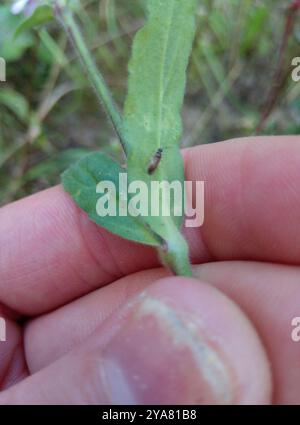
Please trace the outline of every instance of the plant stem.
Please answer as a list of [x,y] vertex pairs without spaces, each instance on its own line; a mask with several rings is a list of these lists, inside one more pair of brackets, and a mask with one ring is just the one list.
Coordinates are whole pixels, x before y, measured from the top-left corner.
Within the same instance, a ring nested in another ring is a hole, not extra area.
[[[130,146],[123,124],[123,119],[118,110],[114,102],[110,91],[106,84],[104,79],[97,67],[85,43],[84,39],[78,26],[74,19],[72,12],[65,5],[65,0],[55,0],[54,3],[57,17],[58,17],[65,29],[78,54],[90,80],[106,111],[113,124],[116,131],[119,137],[125,153],[128,157]],[[192,269],[189,261],[188,248],[187,244],[183,236],[173,222],[169,226],[169,236],[164,244],[163,242],[159,251],[162,262],[167,267],[176,275],[192,277]]]
[[162,263],[172,271],[176,275],[181,276],[192,277],[193,275],[191,265],[189,259],[188,245],[185,239],[179,230],[176,227],[173,234],[172,239],[168,239],[168,245],[159,249],[160,256]]
[[125,152],[127,155],[129,148],[129,144],[124,132],[123,121],[116,105],[115,104],[110,91],[101,73],[98,69],[89,51],[79,28],[73,17],[72,12],[59,0],[54,3],[57,17],[61,22],[69,38],[77,51],[82,63],[93,86],[104,107],[105,110],[111,120]]

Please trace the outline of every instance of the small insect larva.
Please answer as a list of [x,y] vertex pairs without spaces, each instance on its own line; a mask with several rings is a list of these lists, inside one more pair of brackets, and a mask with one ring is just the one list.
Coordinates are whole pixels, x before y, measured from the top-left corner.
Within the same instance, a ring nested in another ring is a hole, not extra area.
[[161,148],[159,148],[156,152],[152,159],[151,159],[150,163],[148,167],[148,174],[152,175],[154,171],[155,171],[159,164],[161,160],[162,156],[163,149]]

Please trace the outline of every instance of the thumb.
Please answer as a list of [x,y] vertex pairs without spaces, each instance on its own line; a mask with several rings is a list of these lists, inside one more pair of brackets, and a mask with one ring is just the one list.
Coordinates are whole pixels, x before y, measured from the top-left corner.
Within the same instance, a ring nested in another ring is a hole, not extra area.
[[253,327],[237,306],[218,290],[198,280],[176,277],[171,277],[157,281],[110,318],[80,347],[1,394],[0,404],[253,404],[269,403],[271,397],[270,372],[268,362],[262,345]]

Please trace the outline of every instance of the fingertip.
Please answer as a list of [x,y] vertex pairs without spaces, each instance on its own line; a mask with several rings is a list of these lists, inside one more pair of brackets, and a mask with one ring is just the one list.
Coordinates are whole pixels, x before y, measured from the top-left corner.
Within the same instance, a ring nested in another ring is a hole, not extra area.
[[204,282],[182,277],[167,277],[156,281],[122,307],[86,340],[81,346],[7,391],[0,398],[0,402],[29,404],[38,403],[47,404],[64,403],[87,404],[268,404],[271,400],[271,377],[268,361],[262,345],[256,332],[249,321],[237,306],[222,293]]
[[[145,291],[145,299],[159,300],[160,304],[164,306],[164,311],[173,314],[174,327],[167,328],[175,333],[182,331],[186,338],[193,337],[194,343],[190,347],[203,374],[220,397],[219,402],[233,404],[265,404],[271,402],[271,375],[269,362],[260,338],[249,320],[237,305],[221,292],[207,283],[195,279],[179,277],[169,277],[158,280]],[[153,313],[157,316],[163,311],[152,302]],[[213,363],[215,361],[215,369],[209,370]],[[217,399],[209,399],[213,403],[218,403]],[[162,323],[165,316],[160,317]]]

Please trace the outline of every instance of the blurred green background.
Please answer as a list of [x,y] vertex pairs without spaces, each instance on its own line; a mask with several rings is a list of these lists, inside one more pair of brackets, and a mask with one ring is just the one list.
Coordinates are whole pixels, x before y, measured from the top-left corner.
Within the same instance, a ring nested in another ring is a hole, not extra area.
[[[182,146],[210,143],[230,138],[258,134],[300,134],[300,84],[293,81],[291,77],[293,57],[300,56],[300,31],[299,12],[288,19],[287,7],[292,1],[270,0],[201,0],[198,5],[198,29],[189,70],[187,93],[183,112],[184,128]],[[0,84],[0,204],[4,204],[57,183],[61,172],[70,164],[90,150],[102,149],[113,155],[121,157],[121,151],[115,135],[89,85],[63,30],[55,23],[23,33],[19,38],[14,39],[15,29],[24,18],[22,14],[15,16],[10,11],[12,2],[1,0],[0,5],[0,56],[7,61],[7,82]],[[145,19],[145,0],[83,0],[77,2],[77,15],[88,44],[112,91],[117,102],[121,106],[126,93],[127,65],[133,36]]]

